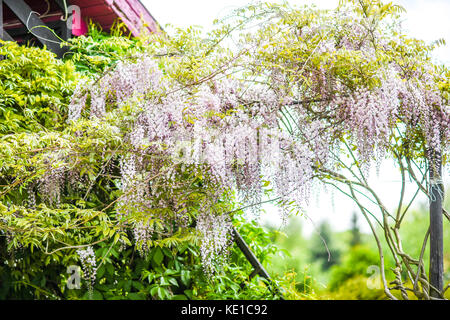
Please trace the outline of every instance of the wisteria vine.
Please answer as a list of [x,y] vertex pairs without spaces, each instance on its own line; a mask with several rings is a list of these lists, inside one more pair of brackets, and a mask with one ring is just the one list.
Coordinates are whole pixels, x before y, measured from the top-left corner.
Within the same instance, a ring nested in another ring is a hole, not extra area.
[[[300,210],[308,201],[314,181],[336,181],[349,185],[352,198],[357,200],[355,186],[362,186],[374,196],[382,210],[384,221],[379,223],[389,230],[386,216],[390,215],[366,183],[368,168],[373,161],[388,155],[399,158],[403,170],[410,169],[411,159],[425,158],[430,149],[448,156],[450,133],[450,111],[447,96],[450,91],[445,71],[433,64],[428,57],[429,48],[422,43],[398,35],[401,31],[384,23],[380,11],[372,16],[347,10],[325,12],[306,9],[290,11],[281,6],[261,7],[236,12],[248,21],[265,15],[267,20],[256,34],[244,36],[238,44],[240,54],[229,57],[227,63],[218,65],[207,55],[215,51],[208,47],[203,59],[210,62],[194,82],[180,81],[181,76],[173,74],[173,68],[196,69],[183,60],[183,54],[142,54],[120,62],[97,79],[80,81],[69,106],[67,124],[80,141],[102,129],[115,138],[90,153],[103,160],[97,175],[90,178],[93,184],[102,175],[121,192],[100,210],[114,212],[118,231],[130,230],[140,255],[146,256],[153,240],[195,227],[201,243],[201,254],[206,274],[213,275],[231,243],[231,214],[240,208],[236,203],[257,210],[267,192],[275,196],[285,217],[293,205]],[[35,206],[35,189],[39,190],[43,203],[58,207],[67,183],[85,199],[92,189],[81,188],[84,162],[50,150],[43,161],[48,168],[29,192],[30,202]],[[398,264],[406,263],[411,278],[416,274],[409,266],[412,260],[404,254],[391,235],[386,233]],[[78,251],[82,261],[89,261],[89,279],[95,279],[95,255],[90,251]],[[354,160],[359,176],[335,155],[344,146]],[[347,168],[353,175],[350,179],[338,172],[337,168]],[[376,29],[368,23],[372,18],[380,19]],[[74,153],[80,154],[90,146],[78,146]],[[396,229],[403,218],[398,213]],[[414,262],[418,266],[420,274],[421,262]]]

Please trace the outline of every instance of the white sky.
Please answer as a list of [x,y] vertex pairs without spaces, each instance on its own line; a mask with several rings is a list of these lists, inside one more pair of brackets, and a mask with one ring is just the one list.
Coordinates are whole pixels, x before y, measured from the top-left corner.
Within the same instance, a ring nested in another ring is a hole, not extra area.
[[[205,30],[212,28],[212,21],[216,18],[222,17],[234,9],[250,3],[252,0],[192,0],[188,1],[182,0],[166,0],[162,1],[146,0],[141,0],[159,23],[164,27],[168,24],[178,27],[187,27],[193,25],[200,26]],[[415,37],[428,41],[433,41],[443,37],[449,45],[444,48],[437,49],[436,57],[443,62],[450,62],[450,0],[393,0],[394,3],[402,5],[408,12],[404,15],[404,25],[409,34]],[[339,0],[289,0],[288,2],[292,5],[314,4],[321,8],[328,9],[336,8]],[[283,2],[280,0],[272,0],[272,2]]]
[[[224,1],[208,0],[166,0],[162,1],[148,0],[140,0],[164,29],[167,24],[183,28],[193,25],[200,26],[206,31],[212,27],[212,21],[225,15],[235,8],[240,7],[250,2],[249,0],[228,0]],[[412,36],[430,42],[442,38],[446,40],[447,45],[435,51],[436,60],[450,65],[450,0],[395,0],[394,2],[403,6],[407,11],[402,18],[405,31]],[[350,227],[350,219],[352,212],[357,210],[352,201],[335,191],[332,195],[323,191],[312,196],[310,207],[306,208],[309,219],[303,223],[304,232],[309,235],[314,229],[312,221],[317,225],[320,220],[327,219],[335,230],[344,230]],[[381,196],[388,208],[394,208],[398,201],[400,186],[398,171],[389,161],[381,166],[380,175],[372,174],[370,179],[374,188]],[[290,5],[316,4],[319,8],[331,9],[337,6],[339,0],[289,0]],[[270,206],[265,206],[266,214],[262,217],[263,221],[266,219],[279,226],[280,222],[277,218],[276,210]],[[444,170],[444,183],[450,183],[449,170]],[[363,231],[370,232],[367,224],[360,219],[360,224]],[[415,190],[411,183],[406,194],[412,195]],[[425,202],[427,200],[422,197],[419,201]]]

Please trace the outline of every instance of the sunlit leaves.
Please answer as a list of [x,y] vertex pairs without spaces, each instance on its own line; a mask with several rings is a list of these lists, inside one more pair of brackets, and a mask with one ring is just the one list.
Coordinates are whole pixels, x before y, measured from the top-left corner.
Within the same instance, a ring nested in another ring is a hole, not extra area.
[[33,47],[19,46],[16,42],[1,41],[0,55],[6,57],[0,61],[0,121],[0,133],[8,133],[20,131],[39,130],[44,126],[50,128],[58,128],[65,116],[65,111],[76,82],[79,77],[74,71],[74,65],[69,61],[65,63],[60,61],[49,51]]

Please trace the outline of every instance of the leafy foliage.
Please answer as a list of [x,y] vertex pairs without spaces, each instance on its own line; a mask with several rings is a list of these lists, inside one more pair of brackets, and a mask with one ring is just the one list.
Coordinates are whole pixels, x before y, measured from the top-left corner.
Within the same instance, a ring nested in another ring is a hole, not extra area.
[[88,27],[88,33],[84,36],[70,39],[70,50],[64,55],[64,60],[72,62],[75,66],[78,72],[88,77],[96,78],[108,69],[112,67],[119,61],[131,56],[139,54],[147,50],[150,45],[147,38],[132,38],[124,35],[124,24],[121,22],[116,22],[113,26],[110,34],[106,34],[99,29],[96,25],[91,22]]
[[58,129],[66,118],[67,112],[67,107],[79,76],[75,71],[73,63],[69,61],[64,63],[56,59],[55,55],[49,51],[33,47],[21,47],[17,43],[8,41],[0,41],[0,55],[5,57],[0,62],[0,134],[7,134],[25,131],[37,131],[43,128],[51,128]]
[[[2,237],[2,257],[8,257],[5,264],[1,266],[0,277],[2,284],[0,295],[2,299],[104,299],[110,300],[173,299],[273,299],[279,297],[278,286],[284,285],[286,280],[280,277],[271,284],[258,276],[252,279],[248,279],[252,269],[237,247],[233,248],[229,261],[221,272],[213,279],[207,277],[203,271],[199,249],[195,241],[189,241],[173,246],[153,246],[145,257],[140,256],[135,246],[122,250],[119,243],[104,241],[95,246],[95,255],[98,262],[95,283],[91,288],[88,280],[83,278],[81,289],[69,289],[67,285],[72,274],[67,268],[72,265],[80,265],[78,256],[75,249],[60,251],[49,254],[29,246],[6,252],[6,239]],[[242,233],[257,256],[264,264],[268,264],[270,256],[278,251],[270,241],[270,235],[254,224],[236,220],[237,229]],[[283,294],[293,295],[296,291],[293,287],[287,290],[281,289]]]
[[322,222],[318,227],[317,233],[311,240],[310,248],[311,260],[314,261],[319,262],[322,270],[326,270],[330,268],[334,265],[339,262],[341,252],[337,250],[333,240],[330,226],[327,222]]

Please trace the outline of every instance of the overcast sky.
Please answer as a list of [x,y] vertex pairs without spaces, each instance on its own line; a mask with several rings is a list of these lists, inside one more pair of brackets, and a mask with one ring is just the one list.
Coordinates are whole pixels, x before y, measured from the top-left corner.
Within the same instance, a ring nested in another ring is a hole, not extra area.
[[[207,0],[165,0],[161,1],[141,0],[161,26],[171,25],[184,28],[193,25],[200,26],[206,31],[212,27],[212,21],[216,18],[222,17],[233,9],[247,4],[250,0],[229,0],[225,1]],[[403,6],[407,11],[402,19],[405,32],[414,37],[430,42],[442,38],[446,40],[447,44],[450,44],[450,0],[397,0],[393,2]],[[304,230],[306,234],[310,234],[319,221],[327,219],[335,230],[346,230],[350,225],[350,219],[352,212],[357,210],[352,201],[337,192],[333,194],[322,191],[316,191],[307,210],[308,219],[304,222]],[[398,196],[400,188],[400,183],[398,179],[398,170],[389,162],[385,162],[381,167],[379,175],[373,172],[370,179],[373,187],[381,196],[388,208],[394,208],[398,201]],[[291,5],[315,4],[321,8],[333,9],[337,6],[338,0],[290,0]],[[435,52],[436,60],[450,65],[450,46],[446,45]],[[265,206],[267,213],[262,219],[267,219],[279,225],[279,221],[273,207]],[[407,188],[409,196],[415,192],[414,185],[410,184]],[[444,182],[448,185],[449,179],[448,174],[449,170],[445,170]],[[369,229],[366,223],[361,223],[362,229],[368,233]],[[426,199],[423,197],[419,200],[426,204]]]

